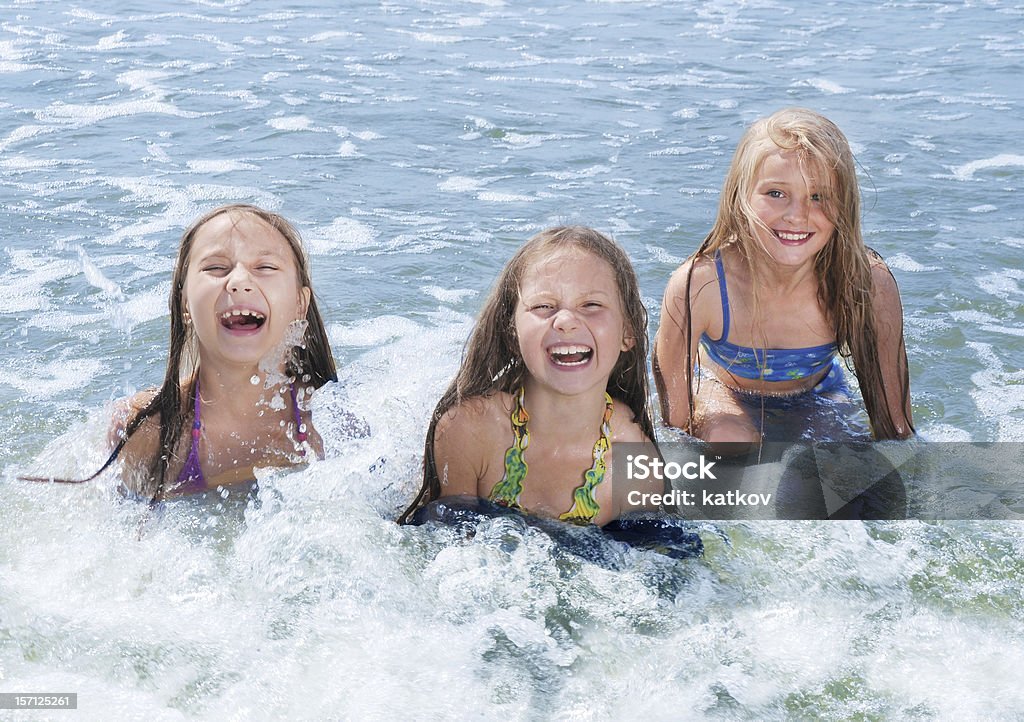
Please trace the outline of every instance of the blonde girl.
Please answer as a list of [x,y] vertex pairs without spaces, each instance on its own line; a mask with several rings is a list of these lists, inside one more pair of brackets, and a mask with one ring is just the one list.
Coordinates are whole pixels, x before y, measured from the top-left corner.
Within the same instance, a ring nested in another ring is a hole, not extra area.
[[827,118],[806,109],[788,108],[755,122],[740,140],[724,183],[715,226],[696,252],[672,275],[666,290],[654,346],[654,370],[664,422],[708,441],[744,442],[759,441],[764,430],[755,408],[769,399],[843,391],[842,358],[853,364],[875,438],[905,438],[913,433],[901,303],[896,281],[880,257],[865,246],[861,235],[859,191],[852,152],[841,130]]

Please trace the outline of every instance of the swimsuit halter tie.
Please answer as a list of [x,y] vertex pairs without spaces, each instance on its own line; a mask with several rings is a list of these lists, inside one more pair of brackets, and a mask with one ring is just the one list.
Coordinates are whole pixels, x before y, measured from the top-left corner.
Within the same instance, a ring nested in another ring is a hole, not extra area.
[[[514,395],[514,402],[510,417],[514,439],[513,444],[505,452],[505,475],[492,489],[488,499],[498,504],[522,510],[520,499],[523,489],[523,484],[528,472],[528,465],[524,457],[530,438],[527,426],[529,415],[524,406],[524,388],[520,387]],[[610,395],[606,391],[605,396],[606,403],[599,436],[593,447],[593,464],[583,475],[583,482],[573,491],[573,508],[557,517],[561,520],[579,524],[590,524],[600,511],[600,507],[594,495],[595,488],[603,482],[607,469],[605,457],[611,446],[611,429],[610,422],[614,409]]]

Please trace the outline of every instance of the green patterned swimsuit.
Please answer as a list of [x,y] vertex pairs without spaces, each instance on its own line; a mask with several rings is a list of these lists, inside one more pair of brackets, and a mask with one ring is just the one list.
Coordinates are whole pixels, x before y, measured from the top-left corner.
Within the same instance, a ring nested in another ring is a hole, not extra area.
[[[489,500],[501,505],[522,510],[520,499],[523,489],[523,484],[528,472],[528,465],[524,457],[530,438],[527,426],[529,415],[524,406],[524,390],[521,386],[514,396],[515,401],[510,417],[514,439],[513,445],[505,452],[505,475],[493,488],[489,496]],[[573,505],[570,510],[560,515],[558,519],[582,525],[592,523],[601,510],[594,495],[594,489],[603,481],[607,468],[605,457],[611,446],[611,431],[610,422],[613,412],[612,398],[605,392],[606,406],[601,425],[601,433],[593,448],[593,466],[583,474],[583,483],[573,491]]]

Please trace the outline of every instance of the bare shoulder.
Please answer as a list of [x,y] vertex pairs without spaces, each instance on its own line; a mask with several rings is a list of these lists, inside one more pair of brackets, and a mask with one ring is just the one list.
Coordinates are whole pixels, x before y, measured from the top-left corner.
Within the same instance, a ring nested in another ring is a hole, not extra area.
[[[153,414],[144,420],[125,441],[120,456],[122,463],[122,481],[126,487],[134,492],[139,493],[147,486],[151,464],[159,455],[160,447],[160,429],[159,414]],[[114,426],[117,422],[117,411],[112,422],[112,434],[116,434],[113,444],[117,443],[123,436],[125,426],[149,404],[156,392],[145,391],[120,401],[129,411],[123,425],[113,432]]]
[[687,285],[689,285],[691,301],[696,300],[702,289],[712,283],[717,284],[717,271],[713,259],[702,254],[701,256],[692,256],[674,271],[669,280],[666,290],[666,300],[669,296],[681,299],[685,297]]
[[460,440],[479,442],[485,441],[497,430],[508,426],[507,418],[512,408],[511,396],[503,391],[489,396],[482,396],[465,399],[444,413],[438,421],[435,430],[435,440],[445,435]]
[[900,295],[897,283],[890,269],[879,256],[872,254],[869,258],[872,286],[872,296],[877,313],[883,313],[900,310]]
[[650,441],[642,429],[629,405],[620,399],[613,399],[614,409],[611,424],[613,432],[612,439],[615,443],[645,442]]
[[[149,405],[158,393],[158,389],[153,388],[141,391],[131,396],[120,398],[114,402],[108,432],[108,445],[111,449],[124,437],[125,429],[132,420]],[[147,425],[151,419],[144,422],[143,426]]]
[[481,482],[489,477],[493,469],[500,464],[500,455],[507,446],[509,430],[508,414],[511,409],[511,397],[503,392],[488,396],[465,399],[444,413],[438,420],[432,440],[435,469],[441,484],[441,496],[467,495],[479,495]]

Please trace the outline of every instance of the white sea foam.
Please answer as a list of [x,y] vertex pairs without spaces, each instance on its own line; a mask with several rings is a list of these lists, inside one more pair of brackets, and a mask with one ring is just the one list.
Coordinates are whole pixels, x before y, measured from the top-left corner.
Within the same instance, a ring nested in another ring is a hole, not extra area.
[[330,225],[318,227],[310,231],[306,234],[306,244],[308,251],[312,254],[320,254],[329,255],[338,251],[371,248],[377,246],[377,233],[373,228],[364,223],[350,218],[338,217],[333,220]]
[[292,131],[304,131],[325,132],[321,129],[314,127],[311,119],[305,116],[293,116],[285,117],[273,118],[267,121],[267,125],[277,130]]
[[1024,291],[1021,287],[1021,282],[1024,278],[1024,270],[1011,268],[984,275],[976,279],[979,288],[983,291],[999,298],[1004,301],[1014,301],[1019,304],[1024,297]]
[[952,169],[954,177],[960,180],[970,180],[980,171],[998,168],[1014,168],[1024,166],[1024,155],[1010,154],[1000,154],[992,157],[973,161],[957,166]]
[[94,377],[107,370],[107,363],[101,358],[73,358],[42,361],[20,356],[9,360],[0,367],[0,383],[13,387],[18,391],[23,399],[36,400],[59,397],[73,390],[89,386]]
[[187,167],[192,171],[199,173],[207,173],[211,174],[236,172],[241,171],[255,171],[259,170],[259,166],[246,162],[238,160],[218,160],[214,159],[208,160],[197,160],[187,160]]
[[1009,427],[1019,427],[1024,413],[1024,371],[1016,368],[1010,371],[989,343],[967,342],[967,346],[974,350],[982,364],[983,369],[970,376],[975,388],[970,392],[980,413],[991,421]]
[[446,178],[438,184],[438,189],[447,192],[456,192],[460,193],[476,191],[485,186],[488,181],[481,179],[465,177],[456,175]]
[[534,202],[537,198],[521,194],[511,193],[505,193],[494,191],[482,191],[476,196],[479,200],[488,202],[503,203]]
[[473,297],[477,295],[478,291],[471,289],[449,289],[436,286],[426,286],[422,289],[425,294],[434,298],[443,303],[454,304],[461,303],[464,299]]
[[400,316],[387,315],[365,320],[361,320],[350,324],[332,324],[329,328],[329,335],[333,343],[343,347],[375,347],[404,336],[409,336],[419,327],[414,321]]
[[924,265],[915,260],[908,253],[898,253],[886,257],[886,262],[889,267],[893,269],[909,272],[922,272],[940,270],[938,267]]
[[170,103],[157,100],[133,100],[109,104],[75,104],[58,101],[35,113],[36,118],[42,122],[64,124],[79,126],[98,123],[112,118],[151,114],[165,115],[183,118],[193,118],[200,117],[200,113],[182,110]]
[[102,291],[107,295],[119,299],[123,298],[124,295],[119,285],[107,277],[103,273],[89,257],[84,247],[79,246],[78,249],[79,258],[84,276],[89,284]]

